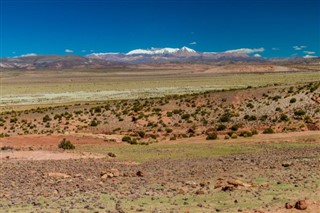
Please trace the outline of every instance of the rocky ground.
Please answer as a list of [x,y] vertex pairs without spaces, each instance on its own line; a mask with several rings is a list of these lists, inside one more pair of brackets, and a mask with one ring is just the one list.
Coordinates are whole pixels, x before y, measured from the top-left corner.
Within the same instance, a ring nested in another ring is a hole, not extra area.
[[[70,105],[41,107],[26,110],[2,111],[0,117],[0,212],[257,212],[292,212],[299,211],[320,213],[320,81],[293,85],[279,85],[275,84],[258,88],[180,95],[134,100],[125,100],[88,103],[77,103]],[[67,142],[74,150],[68,152],[59,149],[60,142]]]
[[315,139],[310,142],[289,145],[264,143],[254,145],[256,151],[252,152],[208,157],[189,157],[182,159],[169,159],[149,160],[139,163],[117,160],[117,155],[97,159],[89,158],[62,160],[29,160],[5,159],[1,161],[0,167],[1,171],[0,180],[0,200],[1,212],[288,212],[294,212],[296,208],[303,208],[307,206],[306,212],[319,212],[320,206],[320,146]]

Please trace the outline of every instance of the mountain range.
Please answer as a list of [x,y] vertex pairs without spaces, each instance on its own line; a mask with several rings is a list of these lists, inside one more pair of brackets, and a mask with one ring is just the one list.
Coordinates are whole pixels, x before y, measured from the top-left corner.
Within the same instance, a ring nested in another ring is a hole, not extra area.
[[143,64],[172,63],[192,63],[215,64],[237,64],[260,63],[264,64],[268,63],[277,64],[286,64],[290,63],[301,64],[315,63],[319,64],[320,58],[303,58],[299,57],[289,58],[277,58],[267,59],[256,55],[252,56],[246,53],[232,52],[199,52],[187,47],[180,48],[162,48],[140,49],[133,50],[127,53],[93,53],[85,56],[69,55],[60,56],[58,55],[42,55],[30,54],[12,58],[0,58],[0,68],[5,69],[21,69],[25,70],[44,69],[63,69],[90,68],[94,69],[110,67],[111,66],[119,66]]

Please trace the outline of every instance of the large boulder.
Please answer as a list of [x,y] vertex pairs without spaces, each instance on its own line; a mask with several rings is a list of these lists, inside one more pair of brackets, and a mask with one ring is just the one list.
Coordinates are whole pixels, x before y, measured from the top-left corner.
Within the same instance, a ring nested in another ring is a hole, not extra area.
[[113,168],[106,171],[102,172],[101,173],[101,179],[105,179],[109,178],[118,177],[120,176],[120,173],[118,169]]

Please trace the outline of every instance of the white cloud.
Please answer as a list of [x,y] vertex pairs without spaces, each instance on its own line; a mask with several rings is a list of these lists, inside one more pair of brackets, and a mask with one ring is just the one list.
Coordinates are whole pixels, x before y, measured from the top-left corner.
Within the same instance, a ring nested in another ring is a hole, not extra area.
[[304,51],[305,54],[310,55],[315,54],[317,52],[309,51]]
[[307,48],[307,46],[293,46],[293,49],[296,50],[301,50]]
[[305,56],[302,57],[307,59],[310,58],[317,58],[318,56],[309,55],[305,55]]
[[256,48],[252,49],[248,48],[242,48],[238,49],[225,51],[225,53],[236,53],[245,54],[249,54],[261,52],[263,52],[266,50],[263,48]]
[[191,45],[196,45],[198,43],[194,41],[195,42],[188,43]]
[[272,48],[273,51],[279,51],[281,49],[277,48]]
[[252,56],[257,57],[261,57],[261,55],[259,54],[255,54]]
[[37,54],[33,53],[26,53],[28,54],[24,54],[19,56],[15,56],[14,58],[24,57],[37,56]]
[[65,52],[68,53],[73,53],[74,51],[70,49],[65,49]]

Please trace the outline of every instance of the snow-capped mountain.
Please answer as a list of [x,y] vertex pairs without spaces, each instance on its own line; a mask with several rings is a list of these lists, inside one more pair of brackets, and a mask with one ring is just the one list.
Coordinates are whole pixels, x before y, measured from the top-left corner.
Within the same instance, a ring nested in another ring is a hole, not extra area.
[[128,55],[157,55],[166,54],[170,54],[183,53],[181,52],[188,53],[196,53],[196,51],[190,48],[183,46],[185,47],[179,48],[159,48],[143,49],[139,49],[133,50],[125,54]]
[[133,64],[146,63],[154,63],[177,62],[196,62],[211,61],[226,58],[248,58],[247,54],[233,53],[211,53],[205,52],[207,53],[198,52],[185,46],[180,48],[161,48],[141,49],[137,49],[130,51],[127,53],[121,53],[117,54],[111,53],[95,53],[85,56],[89,58],[100,59],[112,62],[117,62]]
[[85,56],[69,55],[65,55],[61,56],[57,55],[46,55],[26,54],[18,57],[8,58],[0,58],[0,69],[19,69],[23,70],[44,69],[64,69],[89,68],[91,69],[104,68],[112,66],[119,66],[145,64],[158,63],[203,63],[224,65],[227,64],[262,63],[275,63],[279,64],[294,63],[298,63],[302,64],[307,63],[314,63],[319,64],[320,57],[314,58],[292,58],[270,59],[263,58],[259,55],[251,53],[246,53],[248,49],[242,49],[236,51],[214,52],[199,52],[187,47],[180,48],[161,48],[141,49],[137,49],[130,51],[127,53],[116,53],[112,52],[102,53],[93,53]]

